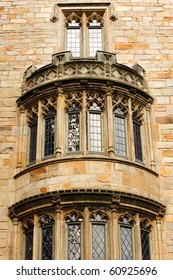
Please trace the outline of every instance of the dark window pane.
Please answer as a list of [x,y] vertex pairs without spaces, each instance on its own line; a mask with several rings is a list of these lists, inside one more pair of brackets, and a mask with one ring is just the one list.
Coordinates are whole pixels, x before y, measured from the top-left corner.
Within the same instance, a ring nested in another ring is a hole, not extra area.
[[54,154],[55,135],[55,116],[52,116],[52,117],[45,119],[45,134],[44,151],[44,157],[49,156]]
[[102,260],[106,259],[105,252],[105,225],[103,224],[92,224],[92,259],[95,260]]
[[25,260],[32,260],[33,250],[33,229],[26,231],[25,234]]
[[42,260],[52,260],[53,256],[53,225],[51,225],[49,226],[43,227],[42,230]]
[[80,260],[81,258],[81,225],[79,224],[68,224],[68,259],[71,260]]
[[136,160],[142,161],[143,159],[142,152],[142,148],[141,133],[141,124],[135,121],[133,121],[133,127],[134,139],[135,155]]
[[133,258],[133,249],[132,245],[133,247],[132,240],[132,229],[131,227],[121,226],[120,225],[120,230],[121,246],[121,259],[124,260],[132,260]]
[[69,113],[68,116],[68,152],[75,152],[80,150],[80,114],[78,113]]
[[145,260],[150,260],[150,232],[148,230],[142,229],[141,230],[141,241],[142,255],[142,259]]
[[30,134],[29,149],[29,162],[32,162],[36,160],[36,154],[37,138],[37,122],[36,122],[30,125]]

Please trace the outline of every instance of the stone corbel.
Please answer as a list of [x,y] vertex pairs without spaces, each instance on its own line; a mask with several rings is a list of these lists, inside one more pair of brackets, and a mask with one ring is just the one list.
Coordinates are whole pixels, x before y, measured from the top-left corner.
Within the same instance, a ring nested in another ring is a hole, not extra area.
[[53,22],[56,22],[58,20],[59,8],[59,7],[56,3],[53,8],[53,12],[52,12],[50,20]]

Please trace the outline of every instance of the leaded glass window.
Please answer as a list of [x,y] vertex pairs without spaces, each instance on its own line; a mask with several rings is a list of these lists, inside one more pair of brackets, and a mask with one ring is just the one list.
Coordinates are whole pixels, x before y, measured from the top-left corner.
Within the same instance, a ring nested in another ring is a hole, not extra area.
[[68,115],[68,152],[76,152],[80,151],[80,112],[69,112]]
[[30,127],[30,132],[29,147],[29,163],[34,162],[36,159],[36,155],[37,139],[37,120],[36,120],[30,124],[29,129]]
[[99,22],[95,19],[93,19],[92,22],[89,22],[88,29],[88,36],[89,52],[89,56],[92,57],[96,55],[96,51],[100,50],[101,52],[103,48],[103,42],[102,27],[101,22]]
[[116,154],[121,156],[125,156],[127,155],[127,151],[126,134],[126,120],[123,112],[118,108],[117,108],[114,113],[115,113],[114,117],[115,119],[115,123],[114,121],[115,127],[115,148]]
[[89,111],[89,129],[88,127],[89,133],[89,150],[92,152],[102,152],[102,121],[101,108],[94,102],[92,106],[90,106]]
[[141,131],[141,124],[138,122],[134,120],[133,121],[133,127],[134,141],[135,155],[135,159],[141,161],[143,160],[142,150],[142,146]]
[[82,217],[75,213],[74,213],[69,216],[68,216],[66,220],[68,228],[68,259],[71,260],[81,260],[81,233]]
[[97,213],[90,218],[90,220],[92,227],[92,259],[95,260],[102,260],[106,259],[106,228],[107,218],[106,218],[99,213]]
[[141,241],[142,255],[142,259],[145,260],[150,260],[150,231],[146,229],[141,228]]
[[119,221],[120,223],[120,244],[121,260],[132,260],[134,256],[133,255],[134,250],[133,249],[134,244],[133,243],[133,224],[129,222],[127,218],[125,217],[124,217]]
[[41,233],[41,259],[44,260],[52,260],[53,258],[53,252],[54,228],[54,219],[50,216],[46,215],[42,217],[40,221]]
[[52,116],[47,116],[45,119],[45,123],[44,140],[44,157],[45,157],[49,156],[54,155],[55,143],[55,115],[50,115]]
[[32,260],[33,254],[33,226],[34,228],[33,223],[32,221],[27,221],[23,227],[24,228],[25,240],[25,260]]
[[80,57],[81,49],[81,30],[79,22],[78,22],[74,19],[72,19],[67,25],[67,38],[66,47],[67,51],[71,51],[73,56],[76,57]]

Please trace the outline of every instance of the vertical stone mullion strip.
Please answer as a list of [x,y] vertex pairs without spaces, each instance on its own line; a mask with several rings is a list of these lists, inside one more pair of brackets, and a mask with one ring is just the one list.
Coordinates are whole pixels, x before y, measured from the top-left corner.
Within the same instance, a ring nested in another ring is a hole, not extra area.
[[[24,141],[24,128],[25,120],[24,122],[25,116],[25,110],[24,106],[20,105],[20,111],[19,128],[19,132],[18,145],[17,150],[18,148],[17,156],[18,154],[17,161],[17,171],[20,172],[23,167],[24,169],[23,157],[24,153],[24,149],[23,145]],[[26,154],[26,151],[25,152]]]
[[109,87],[108,86],[106,95],[107,105],[107,120],[108,136],[108,154],[110,157],[114,157],[115,152],[114,149],[114,142],[113,138],[114,140],[113,133],[114,129],[113,124],[113,114],[112,103],[112,99],[111,88]]
[[156,170],[155,157],[154,159],[153,144],[152,138],[151,123],[151,104],[149,104],[151,103],[147,104],[146,109],[146,115],[147,121],[146,119],[147,124],[148,140],[148,146],[150,158],[150,165],[151,169],[155,171]]
[[58,91],[57,102],[57,110],[56,127],[56,149],[55,147],[56,153],[56,158],[60,158],[62,156],[63,140],[63,107],[62,102],[63,94],[63,90],[59,87],[57,91]]
[[132,113],[131,98],[129,98],[128,103],[128,108],[129,106],[128,111],[129,111],[128,120],[127,128],[128,134],[128,148],[129,158],[131,161],[135,161],[135,155],[134,144],[133,129],[133,124]]
[[38,101],[38,119],[37,134],[37,142],[36,157],[36,163],[39,163],[41,161],[42,157],[42,144],[43,140],[42,142],[43,129],[43,125],[42,110],[41,101]]
[[17,249],[18,237],[18,220],[15,216],[15,218],[13,218],[14,234],[13,239],[13,251],[14,249],[13,258],[15,260],[17,260],[17,255],[18,247]]
[[141,243],[141,238],[140,225],[140,221],[139,214],[136,214],[135,217],[135,222],[136,222],[134,226],[134,238],[135,254],[135,259],[137,260],[141,260],[142,258]]
[[91,248],[90,233],[90,228],[89,215],[89,211],[87,207],[85,207],[84,212],[83,230],[83,254],[84,260],[88,260],[91,259],[91,251],[90,253]]
[[38,217],[37,215],[34,215],[34,223],[33,238],[33,260],[38,260],[39,258],[39,248],[41,244],[41,241],[39,237],[39,232]]
[[119,236],[119,229],[118,218],[118,214],[116,209],[112,209],[112,232],[111,236],[112,244],[111,259],[116,260],[120,259],[120,248],[119,243],[120,245]]
[[82,99],[82,103],[81,120],[81,129],[80,133],[81,143],[81,150],[83,155],[86,155],[87,153],[87,128],[86,124],[87,126],[86,111],[86,93],[85,89],[82,93],[83,97]]
[[61,209],[57,208],[55,211],[55,229],[54,233],[55,231],[54,242],[54,259],[56,260],[60,260],[62,255],[61,248],[61,239],[62,241],[61,234]]
[[83,13],[82,16],[82,29],[81,36],[82,36],[81,40],[82,38],[81,42],[82,46],[81,44],[81,53],[82,57],[87,58],[88,56],[88,44],[89,46],[87,39],[88,38],[87,33],[88,32],[87,27],[87,18],[85,13]]
[[156,216],[156,220],[157,234],[158,249],[158,259],[161,260],[162,260],[162,244],[161,229],[161,218],[159,215],[157,218]]

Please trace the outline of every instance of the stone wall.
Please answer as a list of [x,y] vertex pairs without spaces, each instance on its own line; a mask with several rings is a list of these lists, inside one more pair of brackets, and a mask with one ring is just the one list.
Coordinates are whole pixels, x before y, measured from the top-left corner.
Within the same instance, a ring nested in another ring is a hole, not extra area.
[[[152,116],[153,136],[156,158],[156,169],[160,176],[160,183],[164,196],[164,203],[167,208],[162,227],[163,249],[164,259],[173,259],[173,115],[172,117],[173,108],[173,4],[171,0],[118,0],[116,1],[112,0],[110,15],[115,15],[118,19],[115,21],[110,21],[109,27],[112,31],[109,39],[109,51],[117,53],[117,62],[130,66],[136,63],[140,65],[144,68],[147,81],[148,81],[149,92],[154,99]],[[1,1],[0,6],[0,15],[1,19],[0,32],[1,39],[0,44],[0,259],[5,259],[12,258],[11,243],[11,221],[8,217],[8,207],[15,202],[15,181],[13,177],[15,173],[16,165],[16,144],[18,131],[16,99],[20,97],[23,74],[27,67],[33,64],[37,67],[45,65],[51,62],[52,54],[64,50],[63,41],[61,32],[62,22],[57,21],[53,23],[50,19],[53,15],[53,8],[55,3],[60,1],[46,0],[42,1],[34,0],[16,1]],[[101,1],[85,1],[88,2],[103,2]],[[71,3],[72,1],[64,1],[63,2]],[[82,1],[74,1],[72,2],[77,3]]]

